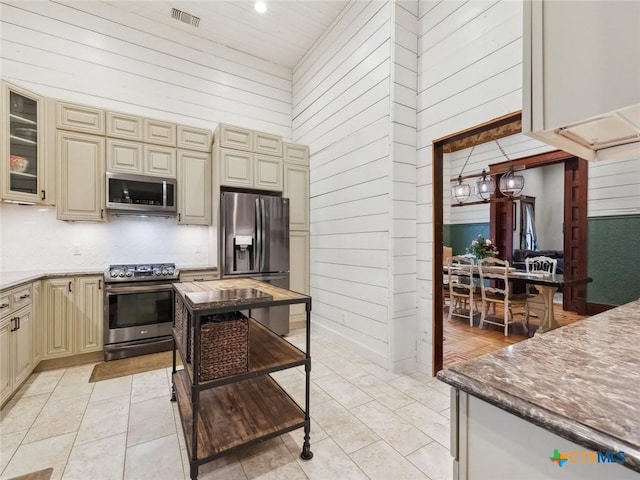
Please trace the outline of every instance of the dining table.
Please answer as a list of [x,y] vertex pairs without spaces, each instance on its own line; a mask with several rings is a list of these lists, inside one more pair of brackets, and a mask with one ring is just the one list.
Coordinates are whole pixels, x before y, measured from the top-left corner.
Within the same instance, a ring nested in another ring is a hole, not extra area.
[[[548,332],[560,326],[555,317],[553,305],[554,296],[558,289],[568,286],[583,284],[592,282],[592,278],[587,276],[574,276],[562,274],[555,274],[532,272],[528,272],[509,267],[507,274],[507,278],[512,282],[521,282],[527,285],[533,285],[537,293],[530,295],[527,300],[528,307],[540,320],[540,325],[535,334]],[[473,269],[473,278],[480,278],[478,266],[474,264]],[[443,265],[443,272],[446,276],[448,272],[448,267]]]

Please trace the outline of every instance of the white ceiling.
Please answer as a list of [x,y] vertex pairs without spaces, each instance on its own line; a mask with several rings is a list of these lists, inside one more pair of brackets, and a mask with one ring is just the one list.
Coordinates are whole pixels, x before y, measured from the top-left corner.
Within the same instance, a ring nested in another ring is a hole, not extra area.
[[[341,0],[264,0],[268,8],[267,13],[259,14],[254,10],[254,0],[218,1],[149,1],[109,0],[108,4],[130,12],[142,15],[171,27],[176,28],[229,47],[292,69],[339,14],[349,2]],[[179,21],[171,17],[172,8],[175,8],[201,18],[197,28]]]

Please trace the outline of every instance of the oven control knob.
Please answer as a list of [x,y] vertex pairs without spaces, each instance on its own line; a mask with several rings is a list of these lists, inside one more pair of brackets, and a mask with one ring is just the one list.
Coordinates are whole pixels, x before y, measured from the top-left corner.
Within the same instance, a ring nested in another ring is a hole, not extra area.
[[117,270],[113,270],[110,272],[110,276],[113,277],[117,277],[118,273],[118,271]]
[[124,271],[119,271],[118,275],[120,276],[118,277],[124,277],[125,275]]
[[168,275],[173,275],[175,273],[174,268],[170,267],[166,269],[166,271]]
[[153,272],[154,274],[155,275],[159,275],[161,274],[161,270],[157,268],[156,269],[155,268]]
[[130,277],[134,274],[129,270],[126,271],[126,276],[129,277]]
[[167,275],[168,273],[169,272],[165,269],[162,269],[162,275]]

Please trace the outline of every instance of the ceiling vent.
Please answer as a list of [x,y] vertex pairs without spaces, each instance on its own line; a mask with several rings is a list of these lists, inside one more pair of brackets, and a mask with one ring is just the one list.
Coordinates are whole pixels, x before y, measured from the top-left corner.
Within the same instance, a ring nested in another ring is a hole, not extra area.
[[199,26],[200,18],[187,13],[172,7],[171,17],[184,23],[197,27]]

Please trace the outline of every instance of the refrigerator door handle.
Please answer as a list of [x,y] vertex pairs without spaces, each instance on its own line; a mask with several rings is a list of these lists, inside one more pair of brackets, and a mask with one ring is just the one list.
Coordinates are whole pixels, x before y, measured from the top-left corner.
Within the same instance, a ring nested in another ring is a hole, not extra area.
[[262,253],[262,246],[264,242],[262,219],[260,199],[259,198],[255,200],[256,227],[256,235],[255,256],[253,268],[254,271],[261,271]]
[[267,234],[266,230],[267,226],[266,217],[265,211],[266,211],[264,199],[260,198],[261,227],[261,236],[263,240],[260,245],[260,258],[259,269],[262,273],[265,269],[265,259],[267,254],[266,249],[266,241],[265,241]]

